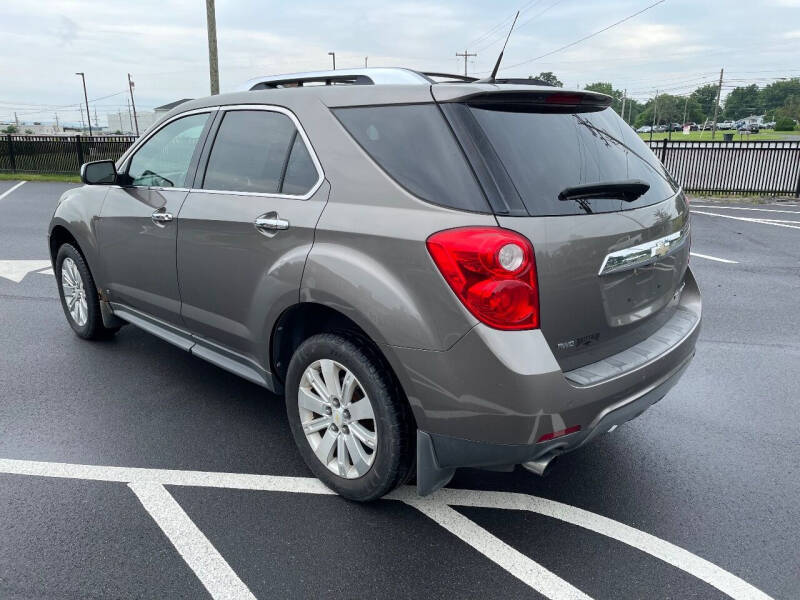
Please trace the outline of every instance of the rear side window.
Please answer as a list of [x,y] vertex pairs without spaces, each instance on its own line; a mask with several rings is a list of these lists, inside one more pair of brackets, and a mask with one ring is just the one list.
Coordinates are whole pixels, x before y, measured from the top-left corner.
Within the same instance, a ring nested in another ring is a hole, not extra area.
[[335,114],[347,130],[366,152],[396,181],[414,195],[431,203],[474,212],[491,212],[487,202],[452,132],[437,106],[432,104],[419,105],[393,105],[334,109]]
[[278,112],[258,110],[226,111],[218,131],[209,157],[202,188],[211,190],[234,191],[260,193],[284,193],[294,195],[303,195],[311,189],[317,180],[317,173],[308,151],[293,122],[288,116]]
[[518,112],[471,107],[467,110],[475,120],[495,151],[530,215],[583,214],[587,211],[574,201],[560,201],[558,196],[563,189],[577,185],[639,179],[651,185],[649,191],[631,204],[618,200],[588,200],[591,212],[610,212],[650,205],[667,199],[676,192],[677,188],[652,153],[625,122],[610,107],[601,111],[567,114],[532,112]]

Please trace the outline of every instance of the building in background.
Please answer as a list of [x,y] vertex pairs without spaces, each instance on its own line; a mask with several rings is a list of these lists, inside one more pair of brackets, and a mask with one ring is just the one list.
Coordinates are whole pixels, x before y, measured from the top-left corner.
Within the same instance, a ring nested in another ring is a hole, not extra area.
[[[134,123],[132,113],[127,110],[120,110],[113,113],[107,113],[108,126],[107,133],[112,133],[119,132],[123,134],[136,134],[136,124]],[[150,111],[144,112],[137,111],[136,115],[138,122],[139,134],[143,133],[173,108],[192,99],[181,99],[155,108],[151,113]]]
[[20,122],[18,125],[14,122],[9,122],[7,123],[0,123],[0,131],[4,131],[7,127],[12,126],[16,129],[15,135],[60,135],[64,133],[64,129],[60,125],[52,124],[45,124],[38,122],[30,123]]

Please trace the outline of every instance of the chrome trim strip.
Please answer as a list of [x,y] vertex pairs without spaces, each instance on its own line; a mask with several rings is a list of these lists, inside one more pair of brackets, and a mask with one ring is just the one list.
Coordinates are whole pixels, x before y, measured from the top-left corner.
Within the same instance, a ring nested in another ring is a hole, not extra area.
[[663,237],[614,252],[609,253],[604,259],[598,272],[599,276],[645,266],[656,262],[662,258],[677,251],[688,238],[689,234],[689,225],[687,224],[683,229]]

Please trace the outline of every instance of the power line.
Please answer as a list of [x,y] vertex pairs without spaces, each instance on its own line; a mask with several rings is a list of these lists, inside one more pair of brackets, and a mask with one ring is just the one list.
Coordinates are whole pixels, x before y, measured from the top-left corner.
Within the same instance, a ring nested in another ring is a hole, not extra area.
[[657,0],[657,1],[638,11],[608,26],[581,38],[558,48],[536,57],[508,66],[507,69],[514,68],[540,59],[562,51],[583,42],[596,36],[634,18],[639,15],[665,2],[667,0]]
[[[531,23],[556,6],[567,0],[555,0],[554,2],[525,21],[516,27],[517,30]],[[500,35],[490,42],[483,45],[476,50],[478,51],[482,51],[496,44],[504,39],[504,32],[500,32]]]
[[[494,33],[498,31],[505,32],[505,26],[509,24],[515,15],[511,15],[490,29],[468,43],[467,46],[474,46]],[[538,3],[541,0],[531,0],[517,11],[521,14],[534,4]]]

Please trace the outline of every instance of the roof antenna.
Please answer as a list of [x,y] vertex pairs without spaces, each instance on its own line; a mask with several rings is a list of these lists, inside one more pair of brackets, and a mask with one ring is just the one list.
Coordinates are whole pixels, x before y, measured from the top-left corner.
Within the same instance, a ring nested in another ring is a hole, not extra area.
[[500,65],[503,57],[504,51],[519,15],[519,11],[517,11],[506,39],[493,69],[490,76],[487,78],[476,81],[475,83],[494,83]]

